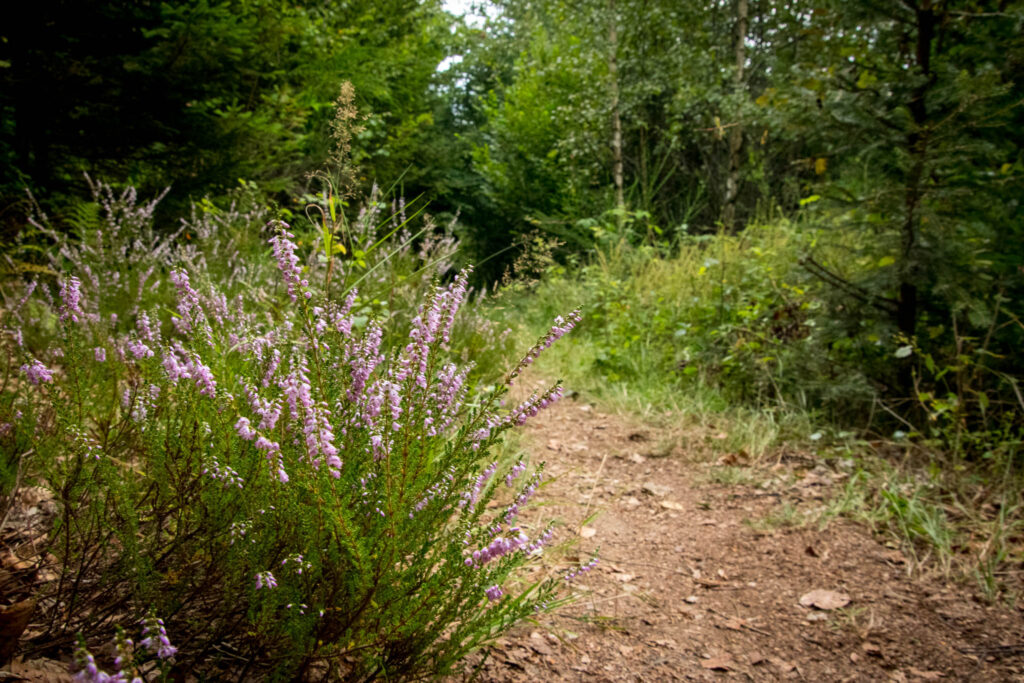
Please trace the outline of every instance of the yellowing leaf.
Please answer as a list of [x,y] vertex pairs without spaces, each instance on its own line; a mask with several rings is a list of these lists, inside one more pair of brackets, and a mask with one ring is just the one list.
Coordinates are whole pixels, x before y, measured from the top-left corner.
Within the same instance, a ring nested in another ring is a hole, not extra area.
[[828,163],[826,158],[817,158],[815,161],[815,173],[818,175],[823,175],[827,170]]

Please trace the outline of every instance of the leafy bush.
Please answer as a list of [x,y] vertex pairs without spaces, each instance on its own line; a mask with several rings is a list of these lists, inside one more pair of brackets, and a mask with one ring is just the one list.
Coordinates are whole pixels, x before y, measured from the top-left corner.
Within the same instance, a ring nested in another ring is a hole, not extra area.
[[[544,469],[511,462],[503,470],[489,454],[504,434],[562,395],[559,384],[506,411],[499,400],[517,374],[579,319],[561,320],[494,389],[477,391],[466,364],[457,365],[457,315],[468,293],[468,270],[430,291],[406,321],[400,309],[347,290],[341,300],[330,299],[313,283],[323,275],[323,259],[301,259],[295,235],[283,223],[270,240],[280,284],[271,292],[264,263],[230,245],[246,232],[229,229],[222,212],[201,210],[182,227],[195,240],[174,253],[117,270],[109,252],[65,245],[65,260],[88,275],[60,277],[55,292],[43,284],[10,304],[5,341],[8,378],[0,398],[4,462],[16,462],[31,449],[30,472],[53,491],[61,511],[50,541],[60,578],[45,587],[40,605],[46,630],[34,647],[59,647],[79,632],[89,646],[110,637],[115,627],[161,616],[176,645],[175,665],[216,677],[244,666],[285,680],[310,671],[345,677],[409,677],[443,673],[462,657],[524,617],[558,604],[556,580],[523,585],[512,578],[518,568],[542,552],[553,530],[518,524],[518,513],[540,486]],[[166,266],[173,293],[158,285],[148,300],[138,285],[105,273],[159,271]],[[210,282],[227,263],[234,271],[231,297]],[[153,653],[121,656],[121,666],[152,666]],[[136,295],[114,318],[109,310],[124,301],[109,290]],[[50,332],[27,344],[21,327]],[[463,336],[479,345],[489,336],[462,329]],[[390,272],[384,281],[422,282]],[[96,666],[81,649],[82,667]]]

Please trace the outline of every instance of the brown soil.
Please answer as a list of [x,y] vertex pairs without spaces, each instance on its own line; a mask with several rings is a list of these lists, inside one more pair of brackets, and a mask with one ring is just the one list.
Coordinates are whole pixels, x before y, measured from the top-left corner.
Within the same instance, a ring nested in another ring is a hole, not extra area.
[[[735,455],[710,465],[677,448],[666,453],[658,430],[603,413],[578,401],[564,400],[536,418],[528,428],[527,445],[535,460],[546,460],[550,480],[524,521],[538,527],[553,517],[564,522],[560,540],[575,538],[578,544],[563,556],[548,555],[546,572],[562,572],[599,554],[598,567],[574,580],[578,600],[571,606],[540,616],[536,623],[519,627],[466,665],[465,675],[484,681],[641,681],[722,679],[840,681],[908,681],[919,680],[1024,681],[1024,606],[986,605],[969,586],[910,576],[905,556],[850,521],[834,520],[823,529],[818,524],[793,524],[804,514],[820,510],[843,476],[807,458],[750,471],[750,485],[713,484],[715,472],[743,472]],[[801,606],[801,598],[818,589],[818,606]],[[594,513],[598,516],[581,527],[581,520]]]

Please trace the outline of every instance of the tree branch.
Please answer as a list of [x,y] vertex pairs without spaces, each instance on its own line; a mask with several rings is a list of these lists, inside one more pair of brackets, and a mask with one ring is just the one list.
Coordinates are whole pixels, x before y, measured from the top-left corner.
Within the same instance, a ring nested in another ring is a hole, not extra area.
[[831,285],[865,304],[880,310],[888,314],[893,314],[897,311],[898,303],[892,299],[878,296],[838,275],[817,262],[809,255],[805,255],[797,261],[806,270],[814,276]]

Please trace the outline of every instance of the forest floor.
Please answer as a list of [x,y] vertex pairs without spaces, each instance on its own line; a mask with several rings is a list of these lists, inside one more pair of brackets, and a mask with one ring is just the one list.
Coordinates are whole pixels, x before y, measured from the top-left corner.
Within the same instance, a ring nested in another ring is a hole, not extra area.
[[576,539],[568,552],[551,554],[538,572],[565,572],[599,554],[600,563],[573,581],[579,595],[573,604],[517,628],[466,664],[465,677],[483,681],[634,681],[711,680],[906,681],[925,680],[1024,681],[1024,603],[988,605],[968,586],[908,572],[908,558],[858,525],[837,517],[825,526],[805,523],[843,485],[844,473],[828,469],[806,454],[784,453],[772,467],[744,467],[744,453],[714,457],[708,444],[726,435],[714,431],[672,433],[600,411],[578,400],[564,399],[530,422],[525,439],[533,461],[546,460],[548,485],[538,493],[523,523],[540,528],[550,519],[561,519],[560,540]]

